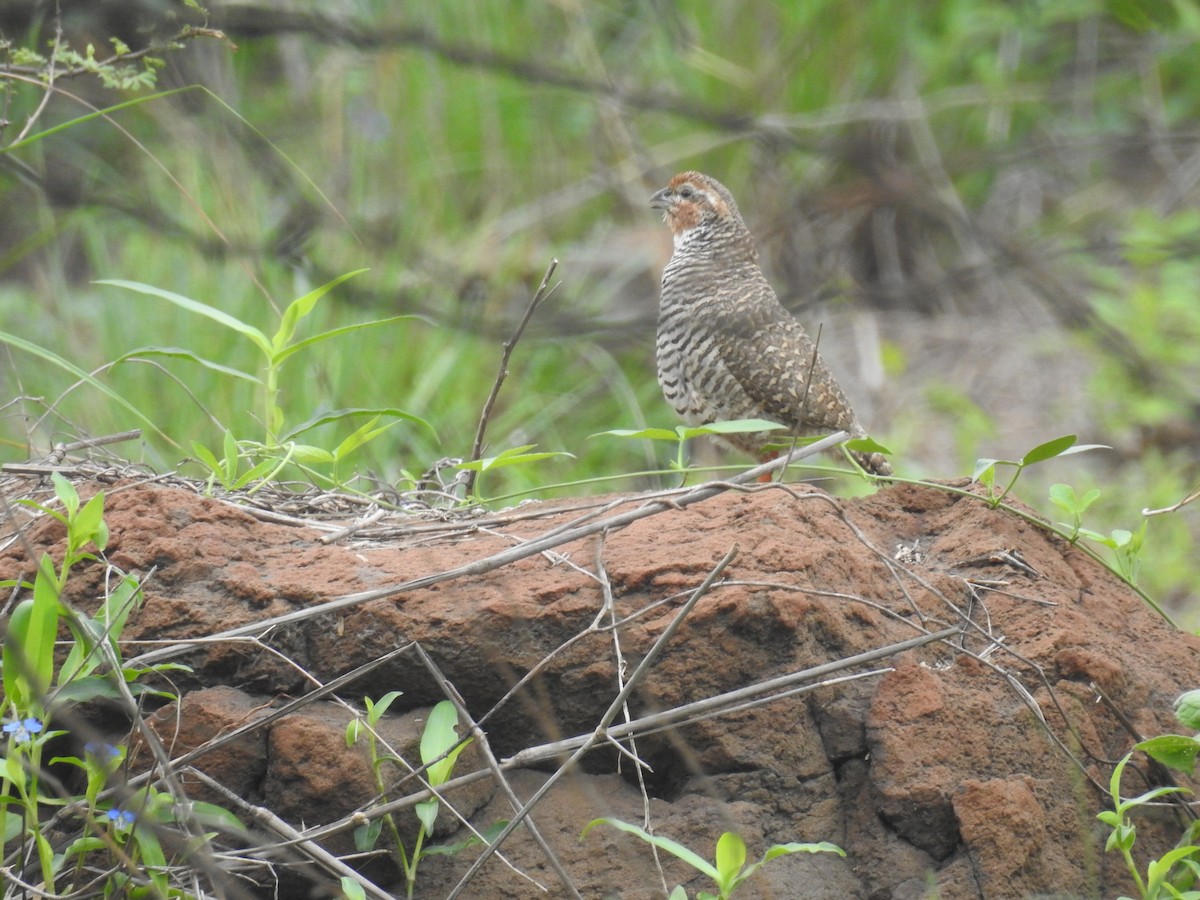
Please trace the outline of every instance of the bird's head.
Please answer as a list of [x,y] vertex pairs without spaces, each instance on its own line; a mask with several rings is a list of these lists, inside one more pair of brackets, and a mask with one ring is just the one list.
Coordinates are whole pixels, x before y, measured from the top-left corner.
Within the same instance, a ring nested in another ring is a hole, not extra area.
[[714,179],[692,170],[675,175],[666,187],[655,193],[650,200],[650,207],[663,210],[664,220],[670,228],[677,246],[690,230],[719,223],[742,225],[742,220],[733,197],[725,187]]

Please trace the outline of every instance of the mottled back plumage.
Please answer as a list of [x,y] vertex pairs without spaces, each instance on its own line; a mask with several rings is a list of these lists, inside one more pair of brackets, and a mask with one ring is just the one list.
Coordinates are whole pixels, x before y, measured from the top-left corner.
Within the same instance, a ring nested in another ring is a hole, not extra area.
[[[699,425],[734,419],[761,418],[787,425],[793,435],[806,436],[844,430],[857,437],[865,434],[846,397],[805,331],[782,305],[761,270],[753,239],[729,191],[716,180],[696,172],[683,172],[651,198],[651,206],[662,210],[673,235],[674,252],[663,273],[656,351],[659,380],[667,400],[688,424]],[[781,442],[781,432],[725,436],[726,442],[757,457],[768,441]],[[886,458],[879,454],[855,454],[855,458],[869,473],[892,474]]]

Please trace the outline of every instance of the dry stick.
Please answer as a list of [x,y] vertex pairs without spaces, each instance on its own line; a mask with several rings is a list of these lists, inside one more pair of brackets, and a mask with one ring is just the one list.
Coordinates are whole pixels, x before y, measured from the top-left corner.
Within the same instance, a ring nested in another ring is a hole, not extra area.
[[[283,710],[275,712],[225,735],[179,759],[189,761],[247,731],[259,728],[279,717],[281,712],[291,711],[323,695],[331,694],[348,682],[360,679],[372,669],[398,655],[420,648],[416,642],[411,642],[363,666],[342,675],[323,687],[318,681],[318,690],[293,701]],[[467,828],[482,842],[484,838],[439,792],[440,788],[434,788],[420,776],[432,765],[449,755],[448,753],[417,768],[413,768],[370,724],[363,722],[362,727],[372,732],[395,763],[409,769],[397,784],[403,784],[408,778],[418,777],[424,791],[430,792]],[[315,837],[294,832],[299,838],[266,845],[259,845],[244,852],[247,857],[267,856],[289,846],[311,841]],[[346,830],[346,822],[355,827],[368,820],[363,817],[371,808],[369,804],[346,816],[329,826],[323,826],[322,836]],[[522,872],[499,853],[500,860],[518,875],[536,884],[526,873]],[[357,716],[356,711],[335,695],[333,700]]]
[[314,841],[307,839],[293,827],[267,808],[250,804],[246,800],[196,768],[189,768],[189,773],[224,798],[225,802],[235,806],[258,822],[265,828],[276,833],[307,854],[309,858],[337,877],[351,879],[360,885],[366,894],[379,900],[395,900],[394,895],[385,891]]
[[[124,678],[116,677],[108,680],[117,690],[121,704],[133,720],[137,731],[161,771],[156,780],[162,783],[172,799],[176,810],[186,810],[188,814],[177,817],[175,823],[186,839],[187,864],[207,875],[216,891],[221,894],[228,877],[218,865],[203,828],[191,813],[192,804],[162,742],[141,713],[141,708]],[[121,673],[123,669],[114,648],[108,640],[100,639],[97,645],[111,672]],[[170,832],[160,822],[147,825],[164,845]],[[128,802],[134,795],[127,785],[117,785],[116,793],[122,802]],[[143,809],[134,810],[140,819]],[[143,808],[149,801],[148,795],[142,802]],[[184,849],[181,841],[177,849]]]
[[[458,714],[466,720],[489,769],[493,774],[515,811],[521,809],[521,801],[504,776],[503,770],[492,751],[486,735],[471,716],[461,695],[418,643],[415,651],[443,692],[455,706]],[[582,899],[557,855],[536,827],[530,817],[526,824],[531,836],[538,844],[568,892],[575,898]],[[546,888],[526,874],[514,868],[517,873],[530,880],[545,893]]]
[[739,552],[736,542],[680,609],[673,620],[656,641],[602,716],[597,726],[575,753],[550,776],[496,838],[480,855],[446,899],[453,900],[461,895],[469,881],[503,840],[513,831],[567,771],[598,741],[608,736],[608,726],[652,667],[660,654],[695,605],[708,591]]
[[377,509],[373,512],[360,517],[351,524],[343,527],[324,535],[317,539],[318,543],[329,544],[344,539],[363,530],[383,518],[386,514],[385,509]]
[[[535,294],[527,307],[523,317],[513,335],[504,343],[500,364],[496,378],[482,410],[469,461],[474,462],[481,458],[485,431],[493,408],[501,388],[508,375],[508,365],[513,351],[533,315],[542,302],[555,289],[547,287],[558,263],[557,259],[552,259]],[[467,470],[465,485],[466,496],[470,498],[478,473],[474,470]]]
[[[604,563],[605,534],[601,534],[597,542],[595,563],[603,600],[602,614],[607,613],[612,638],[618,690],[623,688],[627,665],[627,660],[621,647],[619,625],[611,582]],[[650,798],[645,778],[645,769],[650,768],[639,757],[635,736],[631,735],[629,739],[629,752],[633,759],[634,771],[642,800],[643,810],[642,828],[648,830],[651,826]],[[657,845],[651,843],[651,853],[665,894],[670,892]],[[625,724],[633,720],[627,702],[621,707]],[[625,751],[620,742],[609,737],[618,750]]]
[[481,728],[490,718],[502,708],[530,682],[540,674],[557,656],[585,638],[606,630],[601,624],[605,610],[601,609],[588,627],[574,635],[549,652],[513,684],[505,694],[477,722]]
[[142,429],[133,429],[128,431],[92,438],[79,440],[65,444],[55,444],[47,460],[56,458],[60,461],[68,453],[83,449],[96,447],[138,439],[142,436]]
[[779,701],[786,698],[791,698],[823,688],[836,686],[859,680],[881,676],[894,671],[894,667],[885,667],[836,677],[829,678],[810,684],[806,684],[766,696],[754,698],[734,705],[700,713],[682,721],[661,724],[643,732],[639,732],[639,736],[647,736],[671,728],[679,728],[692,725],[721,716],[729,716]]
[[[798,459],[819,454],[847,439],[848,433],[840,431],[821,440],[746,471],[727,481],[707,483],[685,491],[677,497],[654,500],[638,507],[567,531],[559,531],[454,568],[390,586],[351,594],[314,606],[229,629],[204,638],[206,643],[252,635],[261,636],[275,628],[373,601],[392,597],[463,577],[483,574],[550,549],[605,531],[624,527],[643,518],[672,509],[681,509],[739,487]],[[173,658],[195,649],[190,642],[182,642],[145,653],[126,662],[126,666],[143,666]]]
[[[874,661],[927,644],[951,638],[961,632],[957,627],[929,633],[855,656],[825,664],[681,707],[648,716],[626,724],[608,726],[605,736],[616,739],[632,734],[643,735],[667,728],[690,724],[691,719],[680,720],[680,714],[708,717],[722,704],[735,701],[763,690],[773,690]],[[589,740],[590,734],[530,748],[500,762],[502,769],[507,770],[553,759]],[[369,811],[366,815],[372,818],[410,807],[434,795],[428,789],[387,803]],[[348,818],[340,822],[314,828],[305,836],[314,840],[329,836],[361,824],[361,819]],[[441,792],[448,792],[490,776],[491,771],[484,769],[453,778],[439,787]],[[827,680],[808,688],[812,689],[836,682]],[[783,695],[774,695],[763,700],[769,702]]]
[[[962,628],[955,626],[821,665],[778,677],[638,719],[624,725],[613,726],[607,729],[608,737],[619,738],[631,734],[646,734],[670,726],[682,724],[682,720],[709,713],[729,705],[860,665],[870,663],[923,645],[950,638],[960,633]],[[581,735],[522,751],[503,761],[506,766],[524,766],[549,759],[588,743],[594,735]]]
[[[176,770],[192,763],[200,757],[236,740],[246,734],[264,728],[272,722],[335,692],[344,686],[359,679],[414,647],[416,642],[410,642],[335,678],[310,692],[292,700],[262,717],[215,737],[204,744],[170,761],[170,767]],[[151,777],[153,773],[144,773],[129,780],[130,785],[139,784]]]
[[[901,572],[946,604],[963,623],[963,636],[973,629],[989,643],[989,649],[999,647],[1036,673],[1069,732],[1073,735],[1078,745],[1086,751],[1086,743],[1059,702],[1057,695],[1041,667],[983,629],[966,613],[930,582],[911,569],[900,565],[874,546],[846,514],[844,507],[835,503],[834,506],[846,526],[850,528],[860,542],[879,556],[892,570],[898,584],[907,598],[908,592],[899,576]],[[1043,725],[1049,738],[1093,785],[1103,795],[1107,789],[1088,770],[1061,738],[1051,729],[1039,706],[1027,689],[1010,673],[985,657],[987,650],[977,653],[967,649],[964,642],[960,650],[994,671],[1009,683]]]

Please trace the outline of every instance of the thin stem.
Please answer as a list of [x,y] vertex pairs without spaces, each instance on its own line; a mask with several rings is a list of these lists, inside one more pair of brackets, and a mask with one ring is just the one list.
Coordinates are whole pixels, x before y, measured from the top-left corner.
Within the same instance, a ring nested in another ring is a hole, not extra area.
[[[512,353],[536,310],[553,289],[549,287],[549,282],[558,264],[557,259],[552,259],[535,294],[532,298],[517,328],[511,337],[504,343],[499,367],[496,378],[483,407],[468,462],[475,462],[481,458],[485,433],[492,411],[500,390],[508,374],[508,366]],[[473,470],[468,470],[465,482],[465,496],[470,497],[473,492],[478,473]]]

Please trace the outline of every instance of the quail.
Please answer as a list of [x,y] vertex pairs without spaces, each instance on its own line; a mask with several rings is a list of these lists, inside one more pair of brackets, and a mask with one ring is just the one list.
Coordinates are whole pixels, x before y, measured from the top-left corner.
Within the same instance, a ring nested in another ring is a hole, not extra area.
[[[759,266],[756,246],[730,192],[715,179],[691,170],[674,176],[667,187],[651,196],[650,207],[661,210],[673,236],[673,253],[663,272],[656,345],[658,378],[667,401],[690,426],[730,420],[754,418],[771,420],[787,427],[789,435],[807,436],[844,430],[854,437],[866,435],[843,392],[799,322],[782,306]],[[781,431],[722,435],[723,440],[740,450],[765,459],[764,445],[781,441]],[[883,454],[851,452],[857,462],[870,474],[891,475],[891,467]]]

